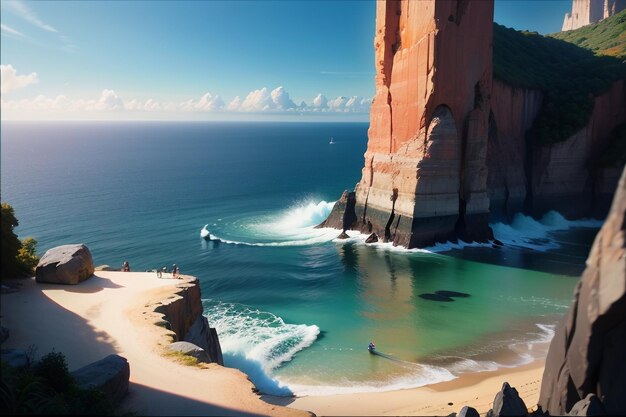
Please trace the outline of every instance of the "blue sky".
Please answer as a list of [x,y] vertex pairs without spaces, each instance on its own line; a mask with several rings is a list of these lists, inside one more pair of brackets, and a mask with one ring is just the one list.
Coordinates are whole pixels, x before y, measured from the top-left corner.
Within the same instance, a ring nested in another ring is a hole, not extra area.
[[[93,111],[129,106],[140,109],[157,106],[159,117],[186,103],[188,108],[205,109],[202,118],[216,108],[226,109],[237,95],[241,100],[232,108],[266,109],[273,113],[286,109],[298,114],[301,100],[309,106],[328,107],[364,114],[362,120],[367,120],[367,102],[374,94],[374,45],[375,5],[373,1],[200,1],[185,2],[152,1],[57,1],[35,2],[1,0],[2,37],[0,57],[3,67],[3,83],[10,78],[18,82],[12,87],[2,88],[3,109],[9,108],[7,101],[27,100],[33,113],[39,108],[52,108],[51,117],[56,117],[55,109],[90,107]],[[528,1],[496,0],[494,20],[506,26],[548,33],[560,30],[564,13],[571,8],[571,1]],[[118,110],[114,118],[131,117]]]

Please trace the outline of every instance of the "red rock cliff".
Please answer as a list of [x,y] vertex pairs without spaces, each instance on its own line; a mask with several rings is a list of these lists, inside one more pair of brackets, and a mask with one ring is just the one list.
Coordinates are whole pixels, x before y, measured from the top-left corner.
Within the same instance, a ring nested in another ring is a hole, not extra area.
[[603,216],[607,211],[622,168],[597,168],[594,162],[607,146],[610,133],[616,126],[626,122],[626,85],[624,80],[616,81],[609,90],[595,99],[594,110],[586,127],[565,141],[549,146],[534,147],[525,140],[525,133],[532,125],[542,103],[542,93],[537,90],[516,89],[496,80],[493,84],[491,102],[491,111],[488,153],[488,186],[491,215],[510,217],[524,208],[534,215],[541,215],[550,210],[556,210],[570,218],[590,216]]
[[375,47],[376,67],[376,94],[372,105],[368,145],[362,177],[356,188],[355,217],[344,228],[357,228],[364,232],[375,232],[387,241],[410,247],[422,246],[457,238],[485,240],[492,236],[487,223],[489,201],[486,192],[486,165],[487,133],[492,74],[492,36],[493,2],[460,0],[442,1],[403,1],[377,2]]

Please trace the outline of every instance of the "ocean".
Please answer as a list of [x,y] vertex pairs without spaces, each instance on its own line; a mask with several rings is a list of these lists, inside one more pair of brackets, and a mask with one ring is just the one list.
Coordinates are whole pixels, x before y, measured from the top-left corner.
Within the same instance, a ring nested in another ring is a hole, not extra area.
[[[495,235],[505,246],[448,243],[421,250],[406,250],[386,244],[365,245],[365,236],[352,232],[349,240],[337,241],[338,230],[312,228],[325,218],[344,189],[353,189],[360,178],[367,141],[367,123],[67,122],[26,123],[3,122],[1,133],[1,200],[12,204],[20,224],[15,230],[21,238],[32,236],[38,240],[38,253],[62,244],[85,243],[93,253],[95,264],[120,267],[125,259],[136,272],[178,264],[182,272],[200,278],[205,314],[219,334],[226,365],[244,370],[263,393],[278,395],[305,395],[377,391],[407,388],[453,379],[466,372],[476,372],[520,365],[544,356],[556,322],[566,312],[589,249],[601,222],[596,220],[567,221],[555,211],[538,220],[518,214],[510,224],[492,223]],[[446,301],[429,300],[436,291],[460,292]],[[206,241],[199,236],[204,226],[220,241]],[[380,355],[370,355],[366,349],[372,339]]]

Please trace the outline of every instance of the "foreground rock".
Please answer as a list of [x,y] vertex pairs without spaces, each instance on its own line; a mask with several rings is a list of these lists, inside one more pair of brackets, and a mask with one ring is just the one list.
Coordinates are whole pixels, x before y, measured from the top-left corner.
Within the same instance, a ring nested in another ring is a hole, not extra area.
[[78,386],[84,389],[96,389],[104,392],[113,404],[118,404],[128,391],[130,372],[130,368],[127,360],[121,356],[112,354],[101,360],[93,363],[77,370],[71,373]]
[[563,415],[573,410],[575,404],[592,394],[601,400],[604,412],[611,415],[626,415],[626,253],[625,249],[626,217],[626,170],[624,170],[617,189],[609,215],[593,244],[584,273],[575,290],[573,303],[564,321],[558,327],[548,353],[538,404],[551,415]]
[[486,416],[493,417],[522,416],[527,415],[528,411],[524,401],[519,396],[517,390],[509,385],[508,382],[504,382],[500,392],[497,393],[494,399],[493,405],[493,409],[488,412]]
[[36,281],[40,283],[69,284],[77,284],[87,279],[93,275],[94,271],[94,266],[92,254],[84,244],[78,244],[74,245],[65,245],[53,248],[47,251],[40,260],[36,268]]

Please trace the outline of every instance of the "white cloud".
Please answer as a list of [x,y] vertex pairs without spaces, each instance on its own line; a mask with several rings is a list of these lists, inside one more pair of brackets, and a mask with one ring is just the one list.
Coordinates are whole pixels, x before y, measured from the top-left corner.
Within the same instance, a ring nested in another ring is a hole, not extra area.
[[195,106],[195,108],[200,110],[209,111],[221,110],[225,106],[224,102],[219,95],[213,96],[209,93],[207,93],[201,97],[201,98]]
[[4,24],[0,24],[0,27],[1,31],[7,34],[12,35],[23,37],[25,36],[20,32]]
[[328,101],[326,97],[320,93],[313,99],[313,107],[316,108],[320,109],[324,109],[328,108]]
[[277,109],[282,110],[291,109],[296,107],[295,103],[291,99],[288,92],[280,85],[279,87],[272,91],[271,94],[272,101]]
[[32,11],[28,5],[21,1],[14,0],[12,1],[8,1],[5,3],[9,10],[20,17],[32,24],[44,30],[51,32],[57,33],[59,31],[50,25],[44,22]]
[[95,110],[123,110],[125,107],[124,103],[114,90],[103,90],[99,99],[95,104],[94,107]]
[[249,93],[246,98],[240,106],[240,110],[247,111],[262,111],[269,110],[271,107],[272,99],[266,87],[259,90],[255,90]]
[[236,111],[240,110],[240,109],[242,102],[240,97],[238,96],[236,96],[229,104],[228,103],[227,110],[232,111]]
[[[80,116],[103,114],[125,114],[125,118],[134,118],[133,114],[159,113],[161,118],[163,114],[170,114],[174,117],[185,117],[185,115],[208,113],[215,114],[223,113],[270,112],[275,114],[296,112],[301,114],[317,112],[328,113],[367,113],[371,104],[371,99],[363,99],[358,96],[347,97],[341,96],[329,101],[321,92],[314,98],[310,106],[303,101],[297,106],[282,86],[270,91],[264,88],[250,92],[243,101],[238,95],[226,105],[221,97],[207,92],[198,99],[175,102],[162,102],[151,98],[146,100],[132,99],[125,102],[113,89],[104,89],[97,99],[69,99],[63,95],[52,98],[40,95],[33,99],[8,101],[2,100],[0,104],[2,109],[15,112],[22,117],[31,118],[37,115],[61,115],[65,117]],[[9,66],[3,66],[3,90],[4,88],[4,71],[15,76],[15,70]]]
[[264,88],[252,91],[248,94],[243,102],[236,101],[240,97],[236,97],[229,105],[229,110],[234,110],[254,112],[275,111],[281,111],[295,109],[297,106],[290,97],[289,93],[281,86],[280,86],[270,92],[264,86]]
[[0,65],[0,93],[3,94],[38,82],[37,73],[34,72],[28,75],[17,75],[16,69],[11,65]]

